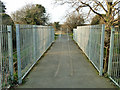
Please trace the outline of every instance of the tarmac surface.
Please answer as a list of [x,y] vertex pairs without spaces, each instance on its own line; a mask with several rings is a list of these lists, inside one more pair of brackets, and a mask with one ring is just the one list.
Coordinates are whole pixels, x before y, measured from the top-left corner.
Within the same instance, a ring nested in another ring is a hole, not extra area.
[[61,37],[60,35],[52,46],[42,58],[38,62],[25,79],[23,84],[17,87],[20,88],[115,88],[115,86],[113,84],[108,78],[102,77],[99,76],[97,71],[89,61],[82,51],[79,48],[76,44],[72,39],[72,38],[66,35],[62,35]]

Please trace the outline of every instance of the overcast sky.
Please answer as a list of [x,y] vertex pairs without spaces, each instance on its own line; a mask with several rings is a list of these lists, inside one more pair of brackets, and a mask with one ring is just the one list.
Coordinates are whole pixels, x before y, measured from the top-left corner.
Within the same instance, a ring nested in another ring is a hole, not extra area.
[[21,8],[27,4],[31,3],[36,4],[42,4],[46,9],[48,14],[49,13],[51,17],[51,20],[52,22],[57,21],[63,22],[64,21],[63,18],[66,13],[67,13],[66,10],[68,9],[67,5],[61,6],[57,6],[53,4],[53,1],[55,0],[0,0],[5,3],[7,10],[7,12],[9,15],[13,12]]

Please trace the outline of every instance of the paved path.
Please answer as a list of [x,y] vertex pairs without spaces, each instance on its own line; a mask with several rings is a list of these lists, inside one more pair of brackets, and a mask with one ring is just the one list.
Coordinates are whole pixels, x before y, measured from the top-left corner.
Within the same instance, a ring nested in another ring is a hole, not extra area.
[[19,86],[18,88],[112,88],[114,87],[110,81],[110,80],[103,77],[100,77],[95,69],[90,63],[87,59],[85,55],[83,53],[74,42],[70,37],[70,41],[67,36],[67,35],[58,38],[50,49],[44,56],[37,64],[26,78],[27,78],[25,83]]

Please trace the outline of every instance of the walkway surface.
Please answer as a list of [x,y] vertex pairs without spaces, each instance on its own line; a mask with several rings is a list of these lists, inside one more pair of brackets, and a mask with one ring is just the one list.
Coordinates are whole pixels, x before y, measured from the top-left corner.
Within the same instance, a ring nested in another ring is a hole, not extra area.
[[50,49],[44,56],[37,64],[29,74],[26,78],[26,79],[25,83],[19,86],[18,88],[114,88],[113,84],[112,83],[109,79],[102,77],[100,77],[95,69],[87,59],[83,52],[81,51],[72,39],[72,38],[69,39],[67,35],[61,35],[63,36],[58,38]]

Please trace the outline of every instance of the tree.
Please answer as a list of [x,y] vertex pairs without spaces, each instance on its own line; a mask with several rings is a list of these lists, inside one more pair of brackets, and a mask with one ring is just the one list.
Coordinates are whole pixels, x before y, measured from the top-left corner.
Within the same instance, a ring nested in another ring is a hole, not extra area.
[[[118,10],[117,6],[120,1],[118,0],[114,0],[113,2],[109,2],[112,0],[83,0],[85,1],[81,0],[76,0],[78,1],[72,0],[56,0],[56,2],[62,4],[60,5],[65,4],[67,4],[65,3],[69,4],[74,8],[76,8],[74,9],[78,12],[82,9],[86,7],[90,8],[87,10],[89,11],[88,14],[89,16],[91,12],[95,13],[96,14],[100,17],[101,17],[101,18],[104,22],[106,25],[107,30],[106,28],[107,32],[108,30],[108,37],[109,35],[109,34],[111,26],[113,26],[119,24],[115,22],[119,20],[118,18],[114,18],[116,15],[117,17],[118,11]],[[105,16],[103,15],[104,14],[100,12],[104,12],[105,14]]]
[[[107,47],[108,48],[106,58],[104,65],[104,72],[107,72],[108,61],[109,53],[110,44],[110,40],[111,26],[113,26],[118,25],[118,21],[120,21],[119,18],[115,18],[116,15],[117,17],[118,11],[119,13],[117,6],[120,2],[119,0],[56,0],[56,3],[58,3],[62,5],[67,3],[67,4],[71,5],[72,8],[76,8],[74,9],[79,13],[82,9],[87,8],[88,8],[88,12],[87,15],[88,13],[87,17],[88,16],[92,13],[90,12],[94,13],[100,17],[101,17],[101,18],[103,21],[106,27],[105,34],[105,47]],[[104,12],[105,16],[102,15]]]
[[[103,20],[106,25],[107,26],[116,25],[116,23],[117,25],[116,20],[118,20],[118,18],[116,19],[113,17],[116,16],[118,13],[118,8],[116,7],[120,1],[118,0],[116,0],[112,2],[109,2],[113,0],[83,0],[85,1],[81,0],[76,0],[78,1],[72,0],[56,0],[56,2],[62,4],[67,4],[65,3],[69,4],[74,8],[76,8],[74,9],[78,12],[82,9],[86,7],[90,8],[89,9],[88,15],[92,12],[100,16]],[[107,16],[103,16],[103,13],[100,13],[103,11],[106,15]]]
[[59,22],[54,22],[53,25],[53,29],[54,27],[55,31],[60,30],[60,26]]
[[[1,19],[0,18],[1,22],[0,23],[3,25],[11,25],[12,27],[12,36],[14,48],[16,47],[16,43],[15,40],[16,42],[16,37],[15,26],[13,21],[11,17],[7,14],[6,13],[6,7],[2,1],[0,1],[0,6],[2,6],[2,11],[0,13],[1,17],[0,15]],[[3,30],[4,30],[4,29],[3,28]]]
[[25,6],[21,9],[13,13],[12,12],[12,17],[15,23],[22,24],[28,24],[41,25],[45,25],[49,19],[47,18],[49,17],[47,13],[46,15],[46,10],[45,9],[42,5],[36,4],[37,5],[33,4],[29,4]]
[[7,14],[3,13],[2,16],[3,21],[2,22],[3,25],[14,25],[14,23],[11,17]]
[[[96,15],[92,18],[91,25],[104,24],[104,23],[99,15]],[[104,14],[103,13],[103,15],[104,15]]]
[[67,17],[67,18],[65,23],[64,23],[67,28],[71,31],[73,31],[73,28],[77,28],[75,27],[80,26],[84,24],[84,20],[82,16],[82,15],[74,13],[70,15]]
[[1,0],[0,3],[0,7],[2,7],[2,11],[1,9],[2,12],[0,13],[5,13],[6,8],[3,2]]
[[14,21],[12,19],[8,14],[3,13],[2,16],[3,21],[2,19],[2,25],[11,25],[12,27],[12,35],[13,43],[13,47],[15,50],[16,46],[16,34]]
[[3,2],[1,0],[0,2],[0,25],[2,25],[2,14],[5,13],[6,8]]

